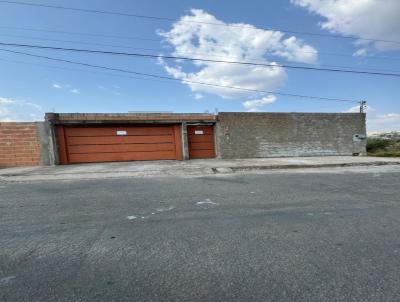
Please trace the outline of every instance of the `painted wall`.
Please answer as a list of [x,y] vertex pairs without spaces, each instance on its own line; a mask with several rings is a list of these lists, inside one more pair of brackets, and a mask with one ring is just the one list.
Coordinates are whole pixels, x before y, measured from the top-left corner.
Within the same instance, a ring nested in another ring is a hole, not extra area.
[[366,154],[366,140],[354,141],[353,136],[357,134],[366,135],[365,114],[357,113],[235,113],[221,112],[218,116],[217,139],[219,158],[254,158],[273,157],[306,156],[351,155],[355,153]]

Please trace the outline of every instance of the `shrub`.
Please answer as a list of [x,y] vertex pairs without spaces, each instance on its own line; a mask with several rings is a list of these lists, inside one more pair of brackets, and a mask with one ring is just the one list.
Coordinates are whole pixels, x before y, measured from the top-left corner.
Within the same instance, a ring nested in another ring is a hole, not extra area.
[[367,152],[370,153],[374,153],[379,152],[386,151],[386,147],[387,148],[395,142],[393,142],[387,139],[377,138],[369,138],[367,141]]

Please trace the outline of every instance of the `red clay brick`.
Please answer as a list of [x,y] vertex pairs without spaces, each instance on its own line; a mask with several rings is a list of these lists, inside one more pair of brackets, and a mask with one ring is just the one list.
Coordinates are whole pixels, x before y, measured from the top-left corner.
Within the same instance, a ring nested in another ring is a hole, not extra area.
[[35,123],[0,122],[0,166],[6,167],[17,166],[31,166],[40,164],[40,147],[38,138],[37,127]]

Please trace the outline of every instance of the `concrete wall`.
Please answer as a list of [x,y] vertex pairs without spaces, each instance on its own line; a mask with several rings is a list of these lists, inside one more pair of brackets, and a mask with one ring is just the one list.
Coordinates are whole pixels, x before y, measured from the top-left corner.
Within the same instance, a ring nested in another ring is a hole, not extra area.
[[[216,138],[216,150],[219,158],[251,158],[297,156],[348,155],[359,153],[363,155],[366,153],[366,140],[356,141],[352,137],[357,134],[366,135],[365,114],[353,113],[337,113],[333,114],[325,113],[222,113],[218,114],[218,121],[215,128]],[[53,165],[57,162],[58,153],[52,126],[47,122],[21,123],[0,122],[0,167],[39,165]],[[188,158],[186,132],[186,123],[183,122],[182,132],[183,138],[183,153],[186,160]]]
[[37,122],[37,128],[39,140],[40,150],[40,165],[54,165],[58,157],[58,152],[55,148],[55,143],[54,145],[55,138],[52,127],[51,127],[50,123],[46,121],[47,122]]
[[24,166],[45,165],[55,164],[54,163],[52,140],[50,134],[50,128],[47,123],[43,122],[0,122],[0,167]]
[[218,116],[217,136],[218,154],[220,158],[252,158],[298,156],[351,155],[355,153],[366,154],[366,140],[356,142],[353,139],[353,135],[358,134],[366,135],[365,120],[365,114],[354,113],[232,113],[221,112]]

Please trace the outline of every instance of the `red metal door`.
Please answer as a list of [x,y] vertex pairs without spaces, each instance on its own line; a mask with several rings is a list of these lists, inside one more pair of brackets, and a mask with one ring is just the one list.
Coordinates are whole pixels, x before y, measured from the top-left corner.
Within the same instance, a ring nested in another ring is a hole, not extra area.
[[214,136],[214,127],[207,125],[197,125],[195,126],[188,126],[187,129],[188,134],[189,156],[190,159],[213,158],[215,157]]

